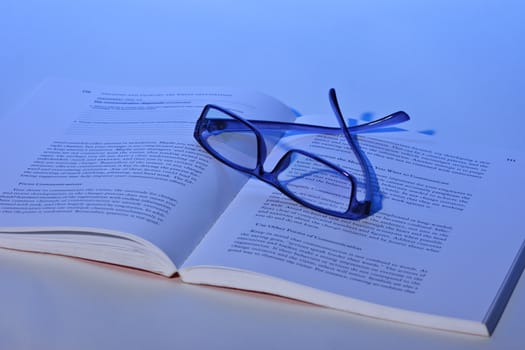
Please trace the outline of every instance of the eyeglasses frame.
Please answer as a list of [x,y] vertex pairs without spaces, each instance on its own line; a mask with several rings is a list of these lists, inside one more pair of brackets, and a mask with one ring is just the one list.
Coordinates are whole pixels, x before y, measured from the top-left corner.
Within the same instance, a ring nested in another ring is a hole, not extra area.
[[[259,120],[248,120],[223,107],[212,104],[205,105],[196,123],[194,131],[194,138],[208,153],[227,166],[252,176],[272,186],[299,204],[314,210],[328,215],[351,220],[357,220],[370,216],[372,192],[371,174],[364,154],[359,148],[352,134],[364,132],[403,122],[410,118],[405,112],[399,111],[373,121],[350,127],[347,126],[338,103],[335,89],[330,89],[329,94],[330,103],[340,127],[330,127],[307,124]],[[342,132],[349,145],[356,157],[363,171],[365,195],[363,201],[356,198],[357,180],[352,174],[338,166],[308,151],[296,149],[290,149],[281,157],[272,170],[268,172],[263,169],[267,156],[267,148],[261,130],[295,131],[305,133],[338,134]],[[298,197],[278,180],[278,175],[288,167],[295,152],[301,154],[325,165],[349,180],[352,185],[347,209],[343,212],[332,210],[317,206]],[[252,131],[256,137],[257,147],[257,159],[255,168],[248,168],[232,162],[218,153],[207,141],[206,133],[211,134],[223,131]],[[206,119],[207,114],[213,109],[217,110],[227,115],[233,119]]]

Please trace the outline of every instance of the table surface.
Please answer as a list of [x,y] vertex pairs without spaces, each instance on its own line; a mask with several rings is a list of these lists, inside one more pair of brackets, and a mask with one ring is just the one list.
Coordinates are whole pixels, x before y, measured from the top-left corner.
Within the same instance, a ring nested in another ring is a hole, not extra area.
[[[458,143],[479,143],[524,150],[525,72],[525,6],[519,1],[322,1],[137,1],[33,1],[3,0],[0,5],[0,118],[12,112],[45,77],[58,77],[111,85],[142,86],[233,86],[261,90],[282,100],[304,113],[329,113],[327,90],[335,86],[347,116],[380,115],[401,109],[410,113],[414,130],[434,130],[436,136]],[[18,349],[193,348],[263,349],[269,348],[334,349],[351,348],[458,349],[519,349],[525,344],[525,282],[522,276],[492,337],[485,338],[423,329],[327,309],[267,295],[183,284],[177,279],[168,279],[137,271],[69,258],[0,249],[0,349]]]

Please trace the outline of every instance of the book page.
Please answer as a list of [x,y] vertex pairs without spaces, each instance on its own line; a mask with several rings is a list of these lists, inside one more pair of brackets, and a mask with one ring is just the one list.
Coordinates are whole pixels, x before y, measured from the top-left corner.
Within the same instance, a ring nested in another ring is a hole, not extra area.
[[0,174],[0,232],[54,231],[111,232],[136,235],[158,246],[179,266],[245,182],[247,177],[216,163],[197,143],[192,136],[195,123],[204,105],[212,103],[231,109],[247,118],[292,120],[296,117],[286,106],[268,96],[231,89],[203,88],[165,88],[155,89],[98,87],[87,84],[50,80],[41,86],[28,103],[14,115],[1,121],[0,160],[3,170]]
[[[502,305],[497,296],[508,291],[510,280],[517,280],[522,269],[510,270],[518,263],[525,236],[517,205],[524,197],[522,159],[508,152],[492,149],[470,151],[463,145],[442,145],[432,137],[415,137],[409,133],[375,134],[359,136],[359,144],[370,162],[379,187],[380,208],[370,217],[357,221],[335,218],[304,208],[271,187],[254,179],[248,183],[184,265],[180,273],[187,282],[218,284],[273,293],[382,318],[408,322],[393,309],[487,323],[498,318]],[[291,146],[309,150],[352,171],[359,171],[355,164],[344,162],[349,151],[344,138],[319,135],[306,141],[294,140]],[[452,327],[427,321],[426,326]],[[326,292],[324,299],[313,291]],[[369,305],[379,305],[388,307],[376,309]],[[221,281],[221,270],[228,278]],[[426,325],[422,319],[412,322]]]

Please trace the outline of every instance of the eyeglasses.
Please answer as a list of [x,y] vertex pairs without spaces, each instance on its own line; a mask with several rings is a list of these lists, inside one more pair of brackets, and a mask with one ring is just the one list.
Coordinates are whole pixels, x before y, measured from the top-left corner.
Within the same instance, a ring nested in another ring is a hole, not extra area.
[[[350,127],[346,125],[337,100],[335,89],[330,89],[329,98],[332,108],[340,127],[331,127],[285,122],[258,120],[247,120],[220,106],[209,104],[204,107],[195,127],[194,137],[203,148],[216,159],[232,168],[255,177],[272,186],[288,197],[300,204],[316,211],[333,216],[353,220],[361,219],[370,215],[372,194],[371,173],[365,157],[353,138],[352,134],[393,125],[409,120],[409,116],[404,112],[400,111],[370,122]],[[280,159],[271,171],[265,171],[264,166],[267,156],[267,146],[261,131],[281,131],[279,132],[293,131],[304,133],[333,134],[343,134],[362,170],[364,197],[361,201],[356,197],[358,182],[355,176],[338,166],[308,151],[297,149],[288,150]]]

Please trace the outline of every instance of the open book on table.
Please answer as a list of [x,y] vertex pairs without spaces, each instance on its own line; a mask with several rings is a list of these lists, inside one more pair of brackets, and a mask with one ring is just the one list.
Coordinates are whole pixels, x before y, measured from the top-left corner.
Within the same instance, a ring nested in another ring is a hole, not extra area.
[[[410,133],[383,133],[359,135],[359,143],[373,169],[381,198],[379,211],[362,220],[337,219],[302,207],[266,184],[249,178],[211,158],[193,139],[194,124],[204,104],[214,103],[250,119],[294,121],[297,117],[287,106],[267,96],[231,89],[180,88],[160,89],[101,88],[75,83],[51,80],[42,85],[20,109],[0,121],[2,133],[0,140],[0,247],[79,257],[132,267],[167,276],[178,274],[184,282],[224,286],[275,294],[350,312],[422,326],[489,336],[501,315],[525,264],[524,231],[517,204],[524,197],[522,160],[515,154],[490,148],[471,152],[463,145],[438,144],[433,138],[421,139]],[[282,138],[270,154],[269,163],[288,143],[334,161],[343,160],[348,154],[339,136],[297,134]]]

